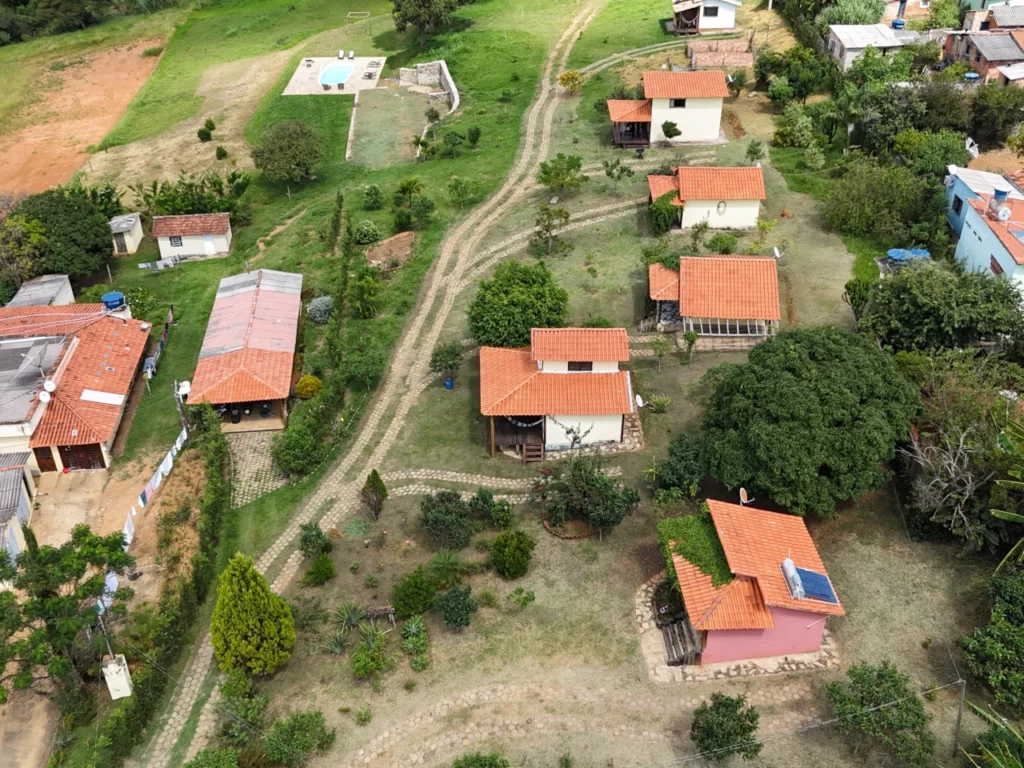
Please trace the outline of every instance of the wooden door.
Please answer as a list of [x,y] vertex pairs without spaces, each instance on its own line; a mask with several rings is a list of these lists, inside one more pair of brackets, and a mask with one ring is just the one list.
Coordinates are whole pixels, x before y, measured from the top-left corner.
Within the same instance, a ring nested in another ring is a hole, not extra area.
[[127,253],[125,237],[123,233],[114,233],[114,241],[116,253],[121,254]]
[[62,462],[67,469],[73,470],[96,469],[103,469],[105,465],[101,448],[99,444],[89,444],[87,445],[65,446],[58,447]]
[[37,463],[41,472],[53,472],[57,471],[56,463],[53,457],[51,448],[47,447],[36,447],[34,451]]

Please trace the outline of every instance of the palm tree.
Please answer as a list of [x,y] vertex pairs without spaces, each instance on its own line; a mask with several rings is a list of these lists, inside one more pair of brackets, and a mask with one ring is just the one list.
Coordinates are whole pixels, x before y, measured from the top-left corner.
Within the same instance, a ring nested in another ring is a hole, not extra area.
[[396,188],[395,195],[395,204],[404,207],[409,207],[415,197],[421,194],[424,189],[424,185],[419,176],[412,176],[400,182]]
[[428,566],[429,572],[439,589],[447,589],[458,584],[464,569],[463,565],[457,554],[447,549],[441,549],[430,560]]
[[[999,479],[996,483],[1011,492],[1024,493],[1024,424],[1013,420],[1008,420],[1007,424],[999,438],[999,443],[1003,450],[1014,458],[1014,467],[1007,471],[1012,480]],[[1014,559],[1019,563],[1024,563],[1024,537],[1021,537],[996,568],[996,573],[1008,562]],[[995,517],[1010,522],[1024,524],[1024,515],[1014,512],[992,509],[991,514]]]

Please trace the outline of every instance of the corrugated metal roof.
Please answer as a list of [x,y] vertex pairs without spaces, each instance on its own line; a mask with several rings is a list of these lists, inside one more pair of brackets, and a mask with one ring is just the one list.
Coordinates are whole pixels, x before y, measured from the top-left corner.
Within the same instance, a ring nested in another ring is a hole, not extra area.
[[6,523],[14,516],[18,508],[21,492],[23,471],[19,468],[0,470],[0,523]]
[[25,466],[31,454],[27,451],[22,452],[17,452],[0,454],[0,470],[15,468],[20,468]]
[[1001,5],[991,8],[991,14],[999,27],[1017,27],[1024,26],[1024,7],[1018,6]]
[[969,36],[970,41],[984,58],[990,62],[1001,61],[1017,61],[1024,60],[1024,52],[1010,34],[1003,34],[994,33],[990,34],[973,34]]
[[998,67],[998,71],[1010,81],[1014,81],[1024,79],[1024,62],[1009,65],[1005,65]]
[[908,44],[916,42],[919,38],[919,33],[907,30],[894,30],[890,25],[879,23],[868,25],[830,25],[829,29],[846,48],[861,49],[868,47],[885,48],[901,47]]
[[109,221],[109,225],[113,233],[122,233],[131,231],[135,225],[141,218],[141,214],[137,212],[116,216]]
[[70,283],[67,275],[55,274],[39,276],[23,283],[13,298],[8,302],[7,307],[41,306],[48,306],[57,296],[66,285],[70,291]]
[[[1015,186],[1000,174],[968,168],[962,168],[955,166],[947,166],[949,174],[958,178],[974,192],[980,195],[993,195],[997,189],[1008,191],[1010,199],[1024,199],[1024,197]],[[1014,66],[1024,67],[1024,64]]]

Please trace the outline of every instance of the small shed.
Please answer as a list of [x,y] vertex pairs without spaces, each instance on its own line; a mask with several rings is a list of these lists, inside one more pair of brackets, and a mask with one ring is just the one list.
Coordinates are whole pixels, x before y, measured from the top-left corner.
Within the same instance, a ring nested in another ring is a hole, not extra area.
[[52,274],[37,277],[25,282],[7,305],[9,307],[44,306],[62,306],[76,303],[68,275]]
[[153,217],[152,235],[157,238],[161,259],[183,259],[193,257],[211,257],[228,253],[231,245],[232,233],[229,213],[215,213]]
[[144,237],[141,213],[134,212],[113,217],[109,222],[113,239],[113,248],[115,255],[128,255],[136,253]]

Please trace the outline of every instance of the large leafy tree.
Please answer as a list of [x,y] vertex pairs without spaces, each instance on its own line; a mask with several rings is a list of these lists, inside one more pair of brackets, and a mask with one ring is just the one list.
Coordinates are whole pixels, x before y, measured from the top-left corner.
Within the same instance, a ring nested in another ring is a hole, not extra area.
[[702,429],[703,450],[710,474],[731,488],[743,486],[756,488],[796,513],[833,514],[837,502],[853,499],[882,483],[886,476],[880,462],[893,457],[895,442],[908,437],[910,420],[920,407],[917,390],[896,371],[891,358],[867,337],[829,328],[787,331],[753,349],[746,364],[729,364],[712,369],[704,380],[713,387]]
[[257,571],[251,559],[238,552],[230,561],[220,577],[217,600],[211,626],[212,640],[217,660],[222,669],[229,672],[237,668],[245,669],[252,674],[269,674],[290,658],[290,652],[296,641],[294,620],[287,602],[272,592],[264,576]]
[[60,547],[38,546],[30,529],[25,530],[26,550],[14,561],[0,548],[0,582],[10,583],[14,589],[0,592],[0,702],[4,703],[10,691],[29,689],[46,678],[71,687],[81,682],[75,662],[88,665],[95,659],[76,657],[76,642],[84,629],[96,623],[96,602],[103,597],[111,615],[123,614],[125,603],[133,594],[131,589],[119,588],[114,594],[104,593],[107,573],[121,574],[134,566],[134,559],[123,550],[123,534],[96,535],[85,524],[73,527],[70,540]]
[[1024,713],[1024,569],[1018,566],[997,575],[989,584],[991,607],[990,623],[961,638],[960,643],[964,650],[968,667],[971,673],[990,687],[999,703],[1012,707],[1019,713]]
[[314,132],[307,123],[296,120],[289,120],[273,125],[264,133],[260,145],[254,148],[251,153],[255,167],[263,171],[270,179],[280,182],[299,183],[312,176],[326,155],[325,138]]
[[419,46],[421,50],[425,47],[427,34],[431,34],[438,28],[448,24],[459,5],[458,0],[393,0],[393,18],[398,32],[403,32],[410,26],[416,28]]
[[41,223],[16,214],[0,220],[0,283],[8,283],[17,288],[25,280],[37,274],[37,270],[45,244],[45,231]]
[[508,260],[499,266],[491,280],[482,281],[468,311],[468,325],[475,339],[483,346],[522,347],[530,343],[531,328],[563,327],[568,309],[568,293],[557,285],[543,261],[531,266]]
[[105,18],[113,4],[112,0],[0,0],[0,46],[46,35],[52,35],[77,30],[97,23]]
[[705,760],[716,762],[725,760],[733,755],[740,755],[746,760],[754,760],[759,754],[763,745],[755,740],[759,721],[759,714],[755,707],[746,705],[746,696],[731,697],[720,693],[712,693],[710,702],[705,701],[695,710],[691,731],[691,739]]
[[861,328],[878,336],[883,344],[897,350],[937,350],[969,347],[983,341],[1018,335],[1022,329],[1021,297],[1013,283],[987,273],[975,272],[959,273],[938,264],[925,264],[903,270],[875,285],[869,310],[859,323]]
[[58,188],[25,198],[16,210],[15,214],[40,224],[45,235],[34,271],[35,274],[58,273],[80,276],[88,275],[100,269],[112,253],[112,240],[107,217],[81,188]]
[[553,193],[563,193],[576,190],[590,178],[582,172],[582,157],[577,155],[567,155],[559,152],[553,159],[541,162],[537,178],[538,183],[548,187]]
[[533,492],[536,497],[544,501],[550,523],[555,526],[563,527],[568,519],[581,519],[600,532],[621,523],[631,507],[640,500],[635,490],[615,481],[604,473],[599,457],[578,454],[574,451],[563,461],[545,470],[541,480]]

